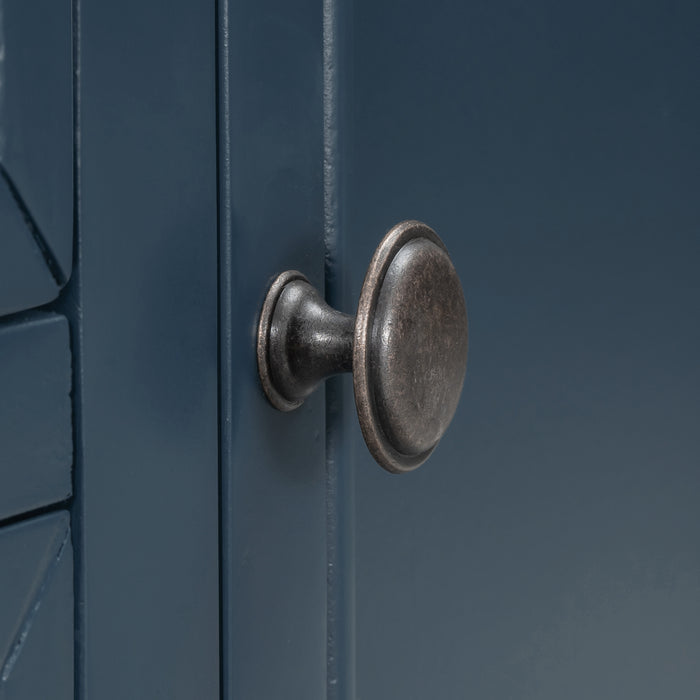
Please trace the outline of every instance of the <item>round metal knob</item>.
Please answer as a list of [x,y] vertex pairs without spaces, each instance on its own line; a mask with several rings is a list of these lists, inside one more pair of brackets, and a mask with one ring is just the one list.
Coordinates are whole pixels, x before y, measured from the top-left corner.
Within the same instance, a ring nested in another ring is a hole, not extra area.
[[456,410],[465,377],[468,337],[466,308],[460,282],[444,245],[433,229],[417,221],[405,221],[392,228],[379,245],[368,268],[355,318],[330,308],[304,276],[296,271],[286,271],[276,278],[268,291],[260,316],[257,345],[258,368],[263,389],[271,404],[284,412],[297,408],[322,380],[331,375],[349,371],[353,373],[355,400],[363,436],[375,460],[389,472],[400,473],[417,468],[429,457],[446,430]]

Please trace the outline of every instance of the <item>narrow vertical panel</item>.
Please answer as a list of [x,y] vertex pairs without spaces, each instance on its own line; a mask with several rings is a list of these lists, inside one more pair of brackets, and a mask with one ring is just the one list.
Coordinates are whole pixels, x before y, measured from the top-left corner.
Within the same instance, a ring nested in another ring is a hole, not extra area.
[[83,579],[80,683],[86,698],[219,698],[217,267],[215,1],[86,2],[81,11],[81,144],[80,301],[82,305],[81,368],[82,451],[79,478]]
[[221,240],[222,432],[222,546],[224,621],[224,697],[242,700],[283,697],[312,699],[325,697],[326,587],[324,391],[319,391],[292,414],[281,414],[268,404],[258,383],[255,359],[255,333],[258,315],[268,285],[277,273],[295,267],[323,289],[322,8],[318,1],[260,3],[246,0],[220,3],[220,92]]

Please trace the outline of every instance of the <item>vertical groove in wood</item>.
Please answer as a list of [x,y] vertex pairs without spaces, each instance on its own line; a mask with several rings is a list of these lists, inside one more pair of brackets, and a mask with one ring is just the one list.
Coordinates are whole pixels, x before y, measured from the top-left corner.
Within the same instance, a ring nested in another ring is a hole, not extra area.
[[80,131],[81,23],[81,0],[72,0],[72,41],[73,63],[72,83],[73,93],[73,273],[62,298],[67,307],[71,336],[73,387],[72,399],[74,456],[73,461],[73,489],[74,499],[71,511],[71,532],[73,548],[74,642],[74,690],[76,700],[83,700],[86,696],[85,651],[85,606],[84,602],[85,574],[83,563],[83,480],[82,421],[82,305],[81,282],[80,175],[81,171],[80,150]]
[[[354,483],[351,455],[344,425],[353,412],[349,378],[338,377],[328,381],[326,387],[327,541],[327,696],[329,700],[349,700],[355,697],[354,605]],[[331,306],[350,312],[344,287],[343,257],[344,231],[342,225],[342,116],[341,81],[344,76],[343,55],[344,44],[340,28],[346,26],[340,0],[323,0],[323,141],[325,277],[326,297]]]
[[232,358],[232,267],[230,134],[229,23],[229,0],[216,0],[216,20],[217,120],[216,130],[217,146],[217,184],[218,200],[217,205],[219,260],[218,270],[219,354],[219,591],[220,617],[220,696],[222,700],[232,696],[227,660],[231,658],[231,641],[228,622],[231,608],[229,597],[232,586],[231,561],[226,555],[232,548],[230,509],[226,507],[231,501],[231,474],[226,465],[232,450],[233,379]]

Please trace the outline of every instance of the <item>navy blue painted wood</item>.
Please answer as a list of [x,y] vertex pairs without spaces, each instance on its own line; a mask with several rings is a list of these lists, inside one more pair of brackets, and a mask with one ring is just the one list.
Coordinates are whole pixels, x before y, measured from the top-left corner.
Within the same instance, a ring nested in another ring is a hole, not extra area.
[[57,296],[59,288],[48,267],[44,257],[6,180],[0,177],[0,223],[2,234],[0,238],[0,316],[20,310],[37,306],[51,300]]
[[[0,295],[0,313],[3,303],[10,303],[13,310],[25,309],[52,300],[71,274],[73,239],[73,169],[72,15],[70,0],[40,0],[30,3],[19,0],[3,0],[0,4],[0,50],[2,54],[2,76],[0,86],[0,179],[10,183],[41,247],[55,286],[41,284],[37,279],[26,296],[13,296],[6,302]],[[0,243],[0,259],[13,250]],[[0,225],[5,228],[4,210],[0,205]],[[21,258],[16,264],[27,264]]]
[[0,451],[0,519],[66,499],[71,495],[71,471],[73,451],[71,408],[71,356],[68,326],[65,317],[54,314],[35,314],[22,321],[0,324]]
[[81,19],[81,180],[79,289],[75,292],[81,308],[81,387],[77,402],[81,417],[82,448],[77,476],[79,500],[75,512],[81,558],[78,691],[86,698],[219,698],[217,263],[215,2],[126,0],[83,4]]
[[5,700],[35,700],[42,698],[69,700],[73,698],[73,565],[68,512],[59,512],[0,529],[0,632],[0,696]]
[[[699,685],[700,573],[698,371],[700,118],[698,10],[691,2],[553,3],[390,3],[385,1],[203,2],[85,3],[81,40],[80,267],[63,307],[76,325],[78,450],[74,512],[78,562],[78,696],[106,698],[487,698],[695,697]],[[256,381],[254,330],[267,282],[280,270],[299,267],[320,287],[334,304],[352,313],[368,260],[385,229],[408,216],[423,219],[441,233],[463,278],[471,314],[471,351],[465,395],[454,425],[430,461],[417,473],[393,478],[373,464],[358,432],[349,377],[335,381],[293,414],[279,414],[267,404]],[[66,3],[2,1],[1,47],[5,52],[0,127],[0,314],[50,301],[71,272],[70,16]],[[68,333],[61,316],[37,316],[0,327],[0,518],[68,497],[70,457]],[[0,697],[72,697],[72,559],[66,514],[57,514],[0,529]],[[217,116],[215,56],[217,31],[219,55]]]
[[352,291],[345,299],[346,311],[355,303],[366,264],[380,235],[395,221],[412,216],[427,221],[443,236],[463,280],[470,313],[470,357],[464,396],[454,424],[430,461],[415,474],[395,478],[380,471],[366,454],[352,414],[346,428],[355,434],[356,600],[357,696],[364,700],[474,697],[499,698],[695,697],[700,686],[698,581],[700,576],[699,366],[700,118],[698,4],[691,2],[471,2],[395,3],[354,0],[354,46],[340,88],[354,91],[345,143],[347,187],[343,191],[343,269],[350,270]]
[[302,269],[314,283],[323,285],[322,7],[316,0],[289,3],[285,0],[229,2],[220,2],[220,48],[221,264],[222,518],[222,548],[224,697],[255,700],[262,698],[320,698],[325,696],[326,660],[326,578],[324,410],[323,392],[319,392],[293,414],[282,415],[268,404],[258,384],[255,360],[255,329],[267,286],[275,275],[288,268]]

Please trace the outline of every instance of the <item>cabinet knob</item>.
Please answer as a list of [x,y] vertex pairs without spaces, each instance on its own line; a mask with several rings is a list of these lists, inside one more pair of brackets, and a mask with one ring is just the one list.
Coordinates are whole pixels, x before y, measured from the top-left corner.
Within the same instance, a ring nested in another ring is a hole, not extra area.
[[271,404],[281,411],[293,411],[329,375],[352,371],[356,406],[364,439],[376,462],[392,473],[403,473],[417,468],[430,456],[453,418],[462,389],[466,367],[468,339],[467,312],[460,281],[443,242],[431,228],[417,221],[405,221],[394,226],[379,244],[370,263],[360,295],[357,313],[354,317],[330,308],[302,273],[289,270],[278,275],[268,290],[260,315],[257,339],[257,361],[262,387]]

